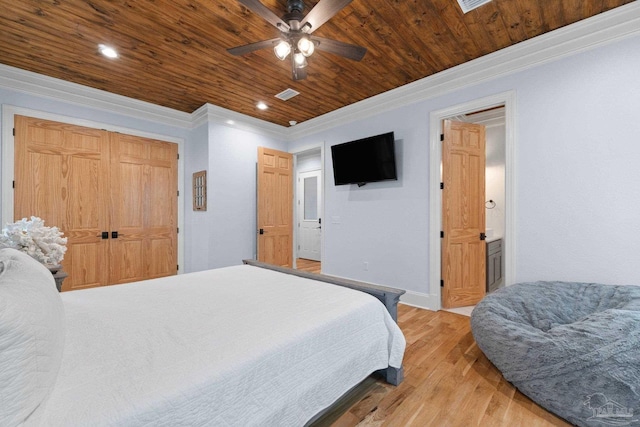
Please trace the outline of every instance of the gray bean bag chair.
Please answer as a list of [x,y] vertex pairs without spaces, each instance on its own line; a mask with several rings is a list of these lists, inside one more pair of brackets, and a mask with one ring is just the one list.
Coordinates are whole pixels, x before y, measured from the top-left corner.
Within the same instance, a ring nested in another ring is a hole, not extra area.
[[520,283],[501,289],[489,295],[478,304],[471,315],[472,332],[479,347],[510,383],[541,406],[574,424],[584,426],[640,425],[640,287],[558,282]]

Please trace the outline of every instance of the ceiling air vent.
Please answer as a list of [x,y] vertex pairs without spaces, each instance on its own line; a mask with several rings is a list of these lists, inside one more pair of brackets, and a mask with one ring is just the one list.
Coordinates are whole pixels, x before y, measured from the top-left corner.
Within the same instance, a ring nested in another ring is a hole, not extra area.
[[284,101],[286,101],[300,94],[300,93],[290,88],[289,88],[285,90],[276,95],[275,96],[275,97]]
[[492,0],[458,0],[458,2],[463,12],[466,13],[483,5],[491,1]]

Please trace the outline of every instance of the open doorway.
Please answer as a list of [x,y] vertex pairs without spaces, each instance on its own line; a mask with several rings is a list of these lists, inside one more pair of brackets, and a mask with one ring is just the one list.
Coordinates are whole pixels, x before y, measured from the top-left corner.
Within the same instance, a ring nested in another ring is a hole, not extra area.
[[505,235],[505,175],[506,153],[505,106],[501,105],[457,116],[456,119],[469,123],[479,124],[485,127],[486,150],[485,175],[485,241],[487,245],[486,258],[486,271],[487,293],[492,292],[499,288],[504,286],[504,266],[502,260],[502,241]]
[[324,186],[322,168],[322,152],[320,147],[295,154],[295,199],[294,203],[295,227],[295,240],[294,247],[295,269],[321,274],[322,248],[322,230],[323,198]]
[[442,197],[440,189],[442,149],[440,137],[443,131],[442,124],[445,119],[481,124],[486,127],[487,143],[485,177],[485,231],[487,246],[486,257],[486,275],[491,285],[490,290],[513,283],[515,250],[513,180],[514,156],[514,127],[515,97],[513,92],[508,92],[431,113],[430,206],[430,254],[430,283],[431,305],[436,309],[442,308],[442,290],[441,286],[442,274],[441,234],[442,228]]

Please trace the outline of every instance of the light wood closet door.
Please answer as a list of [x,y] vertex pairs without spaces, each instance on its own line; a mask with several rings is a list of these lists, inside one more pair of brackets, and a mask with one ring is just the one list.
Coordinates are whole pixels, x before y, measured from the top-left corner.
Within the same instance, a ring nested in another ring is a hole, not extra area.
[[176,274],[177,266],[177,144],[170,143],[116,133],[111,133],[111,229],[117,233],[117,238],[111,237],[111,284],[122,283]]
[[[176,274],[177,270],[177,144],[20,116],[16,116],[15,161],[15,218],[38,216],[44,219],[46,225],[59,227],[68,239],[68,250],[63,263],[64,269],[69,275],[63,284],[63,290],[69,290],[122,283]],[[101,238],[103,231],[107,233],[108,239]]]
[[101,238],[102,231],[108,230],[109,178],[109,137],[106,131],[75,126],[16,115],[14,218],[19,219],[24,217],[39,216],[45,221],[45,225],[59,227],[68,239],[68,248],[62,266],[70,274],[63,284],[63,290],[69,290],[104,285],[108,283],[109,260],[108,253],[108,241]]

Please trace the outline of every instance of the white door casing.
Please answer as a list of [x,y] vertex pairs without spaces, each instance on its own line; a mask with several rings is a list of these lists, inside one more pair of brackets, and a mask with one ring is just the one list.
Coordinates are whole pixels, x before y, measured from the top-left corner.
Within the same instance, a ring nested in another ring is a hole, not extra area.
[[433,310],[439,310],[441,306],[441,289],[440,285],[441,275],[441,242],[440,233],[442,225],[442,204],[440,188],[441,176],[441,160],[442,156],[440,136],[442,132],[442,120],[461,114],[502,105],[505,107],[505,225],[503,246],[504,262],[504,282],[507,287],[515,282],[516,272],[516,239],[515,168],[516,148],[517,144],[515,119],[516,115],[516,91],[508,91],[443,109],[431,112],[429,121],[430,131],[429,176],[429,228],[430,232],[429,243],[429,294],[424,296],[417,293],[409,293],[404,295],[402,301]]
[[298,173],[297,197],[296,198],[298,225],[298,249],[297,257],[318,261],[321,261],[321,225],[322,200],[321,196],[322,192],[321,171],[316,169],[315,171],[304,172]]

